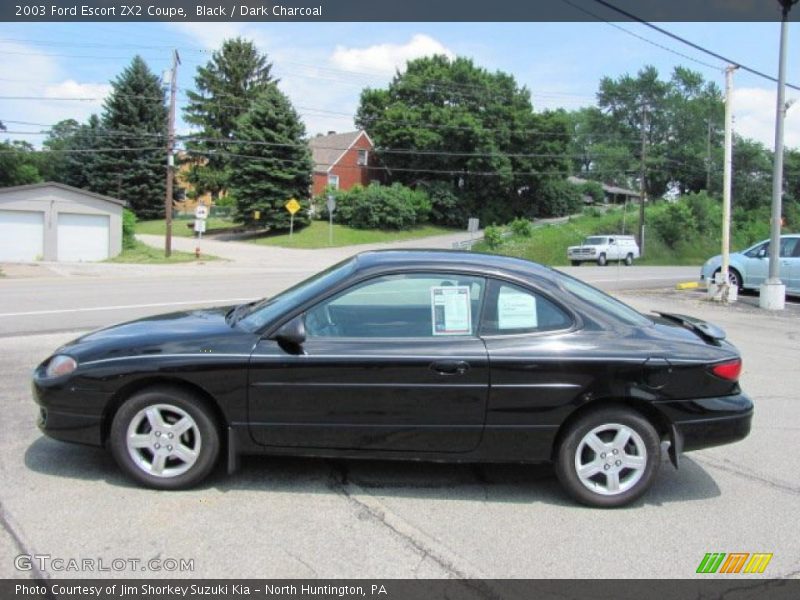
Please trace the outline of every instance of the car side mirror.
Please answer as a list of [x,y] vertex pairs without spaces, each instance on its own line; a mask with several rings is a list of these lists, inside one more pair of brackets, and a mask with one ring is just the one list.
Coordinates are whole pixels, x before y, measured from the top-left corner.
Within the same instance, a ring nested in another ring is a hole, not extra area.
[[759,258],[763,259],[764,258],[767,256],[767,249],[765,248],[760,248],[756,256]]
[[299,315],[281,326],[271,337],[279,343],[284,348],[293,353],[300,353],[303,344],[306,340],[306,333],[303,316]]

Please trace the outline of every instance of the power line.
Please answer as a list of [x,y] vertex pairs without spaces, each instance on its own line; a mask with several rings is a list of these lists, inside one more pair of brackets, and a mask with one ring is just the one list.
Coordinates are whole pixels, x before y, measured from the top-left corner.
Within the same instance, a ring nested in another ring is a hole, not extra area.
[[[772,76],[717,53],[645,20],[629,12],[615,6],[605,0],[593,0],[596,2],[612,10],[644,25],[658,32],[726,63],[734,65],[748,72],[773,82],[778,82],[778,79]],[[786,82],[786,86],[799,91],[800,87]]]

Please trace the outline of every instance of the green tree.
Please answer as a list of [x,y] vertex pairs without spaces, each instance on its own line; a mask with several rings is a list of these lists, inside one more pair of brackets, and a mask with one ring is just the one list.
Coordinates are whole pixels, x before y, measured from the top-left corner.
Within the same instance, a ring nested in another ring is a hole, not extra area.
[[[6,140],[0,143],[0,187],[22,185],[39,182],[42,178],[39,169],[39,161],[32,146],[26,142]],[[6,131],[5,126],[0,121],[0,131]]]
[[52,126],[43,144],[44,148],[48,151],[45,158],[42,162],[40,169],[44,180],[66,183],[65,178],[69,156],[68,152],[71,148],[76,134],[80,127],[78,121],[70,118],[59,122]]
[[[297,199],[303,208],[295,216],[295,225],[303,225],[309,222],[307,210],[309,191],[312,179],[312,165],[310,152],[305,137],[305,127],[287,97],[274,84],[266,87],[237,122],[234,132],[237,141],[232,144],[234,163],[229,174],[229,190],[235,201],[239,217],[245,224],[266,226],[272,229],[289,229],[290,216],[284,205],[291,198]],[[260,220],[255,220],[254,211],[260,211]]]
[[151,219],[164,216],[165,178],[165,139],[167,124],[167,110],[159,77],[152,73],[143,59],[137,55],[131,63],[112,83],[112,90],[105,102],[102,120],[102,145],[108,152],[97,153],[89,178],[90,187],[95,191],[113,196],[119,195],[140,219]]
[[443,55],[410,60],[404,72],[397,74],[386,89],[364,89],[355,123],[368,131],[376,144],[376,152],[395,180],[409,186],[429,186],[435,182],[445,182],[459,199],[458,213],[478,216],[485,222],[504,222],[531,212],[530,203],[536,200],[535,190],[548,178],[564,178],[569,168],[565,155],[567,133],[567,114],[561,111],[534,114],[528,89],[519,86],[511,75],[501,72],[490,72],[461,57],[451,60]]
[[[230,144],[238,119],[246,112],[257,97],[269,86],[276,83],[271,74],[272,64],[267,61],[266,55],[261,54],[251,41],[236,38],[224,41],[221,48],[213,53],[210,61],[204,66],[198,67],[195,82],[198,91],[187,91],[189,102],[184,111],[184,120],[199,129],[198,140],[189,142],[186,147],[196,154],[187,177],[199,195],[208,191],[216,199],[227,186],[232,160],[225,152],[230,150]],[[204,158],[197,161],[198,154]]]
[[732,205],[748,210],[764,205],[768,205],[771,201],[772,177],[772,153],[762,144],[753,140],[734,135],[732,163]]

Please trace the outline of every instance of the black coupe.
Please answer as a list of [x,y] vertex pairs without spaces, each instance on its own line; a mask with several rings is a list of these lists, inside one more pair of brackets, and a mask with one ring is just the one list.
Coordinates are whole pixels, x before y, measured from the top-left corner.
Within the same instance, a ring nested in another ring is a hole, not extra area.
[[33,380],[35,398],[40,407],[39,426],[48,436],[65,441],[108,446],[124,471],[144,485],[162,489],[186,488],[203,480],[225,454],[230,472],[242,453],[442,461],[553,462],[562,485],[577,501],[596,506],[620,506],[640,497],[652,483],[660,465],[663,441],[676,468],[680,452],[742,440],[749,432],[754,407],[738,386],[742,358],[716,326],[686,316],[663,313],[649,318],[596,289],[558,271],[523,260],[464,252],[384,251],[359,254],[271,298],[233,307],[210,308],[145,318],[93,332],[63,346],[36,368]]

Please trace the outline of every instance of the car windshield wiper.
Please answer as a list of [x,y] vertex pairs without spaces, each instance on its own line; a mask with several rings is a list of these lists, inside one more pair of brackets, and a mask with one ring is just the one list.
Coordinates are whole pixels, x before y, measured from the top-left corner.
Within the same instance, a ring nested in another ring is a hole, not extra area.
[[238,305],[230,310],[226,315],[226,321],[231,324],[235,324],[239,320],[247,314],[249,308],[259,302],[259,300],[255,300],[248,303]]

